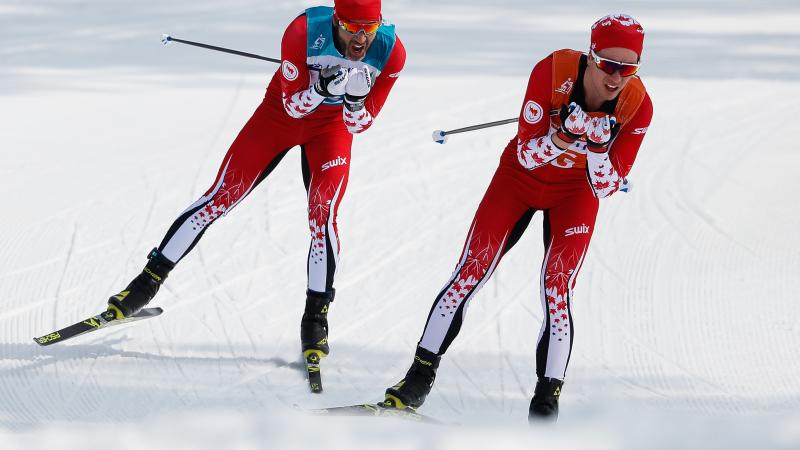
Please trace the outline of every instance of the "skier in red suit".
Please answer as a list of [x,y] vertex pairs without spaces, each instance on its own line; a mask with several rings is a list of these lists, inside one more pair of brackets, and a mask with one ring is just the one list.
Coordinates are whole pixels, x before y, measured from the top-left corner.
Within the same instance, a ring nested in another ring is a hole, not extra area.
[[159,246],[151,251],[145,269],[119,293],[108,299],[108,308],[119,318],[134,315],[152,299],[174,266],[193,248],[210,225],[233,208],[267,177],[289,150],[297,146],[301,148],[303,178],[308,195],[308,216],[311,239],[307,268],[308,280],[305,311],[301,324],[301,339],[304,352],[311,350],[324,357],[329,352],[327,315],[329,304],[334,298],[334,277],[340,249],[336,220],[337,211],[347,186],[353,136],[368,129],[381,110],[405,62],[405,49],[396,34],[394,25],[382,20],[380,0],[335,0],[334,8],[323,6],[308,8],[288,25],[282,38],[281,65],[272,78],[263,101],[240,132],[223,159],[217,176],[207,191],[181,214],[169,229]]
[[386,391],[385,406],[416,408],[422,404],[431,389],[440,359],[458,334],[469,302],[494,271],[503,255],[519,240],[535,211],[543,211],[545,253],[540,280],[541,300],[544,316],[536,350],[537,382],[529,411],[529,420],[555,420],[558,413],[558,402],[573,342],[572,293],[594,229],[599,200],[617,192],[631,169],[652,117],[652,103],[637,73],[645,34],[639,23],[628,15],[610,15],[592,25],[589,53],[560,49],[540,61],[533,69],[522,105],[517,133],[504,150],[499,165],[470,226],[465,246],[454,272],[433,303],[412,364],[404,379]]

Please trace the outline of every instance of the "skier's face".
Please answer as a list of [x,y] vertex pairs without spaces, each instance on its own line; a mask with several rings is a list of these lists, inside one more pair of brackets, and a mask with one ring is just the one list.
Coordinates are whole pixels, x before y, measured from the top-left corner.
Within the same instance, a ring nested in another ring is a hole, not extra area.
[[[368,49],[375,38],[377,29],[375,22],[350,21],[347,25],[364,24],[364,28],[354,33],[344,28],[335,17],[334,20],[334,25],[336,29],[337,47],[345,58],[355,61],[359,61],[363,59]],[[373,31],[368,35],[365,30]],[[375,31],[371,30],[375,27]]]
[[[586,88],[592,92],[604,101],[612,100],[618,96],[627,83],[633,77],[629,76],[622,76],[618,70],[610,74],[598,68],[590,54],[585,75],[587,82]],[[624,48],[607,48],[596,52],[596,55],[602,58],[626,64],[634,64],[638,63],[638,55],[632,50]]]

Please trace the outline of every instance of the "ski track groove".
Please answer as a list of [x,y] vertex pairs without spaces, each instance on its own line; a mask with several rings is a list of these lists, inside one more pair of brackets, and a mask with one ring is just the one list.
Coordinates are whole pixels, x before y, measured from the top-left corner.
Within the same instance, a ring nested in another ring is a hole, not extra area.
[[[210,161],[213,154],[215,158],[220,158],[227,152],[227,148],[223,149],[219,147],[219,142],[235,110],[235,107],[239,100],[245,80],[244,75],[240,75],[239,79],[234,88],[229,102],[220,119],[218,119],[218,124],[213,136],[207,145],[205,150],[197,161]],[[210,184],[214,180],[205,180],[206,175],[205,164],[198,164],[192,184],[192,192],[204,192],[205,188],[199,184],[203,180]]]
[[497,338],[496,353],[496,357],[498,361],[497,367],[500,369],[499,372],[500,400],[500,406],[501,410],[504,410],[506,405],[506,393],[504,371],[502,370],[505,351],[502,347],[502,334],[500,321],[499,320],[495,322],[496,338]]
[[518,394],[521,396],[528,396],[528,390],[531,388],[525,384],[520,377],[514,365],[513,361],[509,356],[507,352],[503,352],[502,355],[503,360],[509,368],[512,375],[517,384],[518,390]]
[[481,383],[477,382],[463,366],[458,360],[457,358],[453,358],[452,364],[461,372],[463,378],[471,384],[475,389],[470,392],[479,392],[487,401],[490,404],[496,409],[502,410],[502,401],[492,397],[483,389]]

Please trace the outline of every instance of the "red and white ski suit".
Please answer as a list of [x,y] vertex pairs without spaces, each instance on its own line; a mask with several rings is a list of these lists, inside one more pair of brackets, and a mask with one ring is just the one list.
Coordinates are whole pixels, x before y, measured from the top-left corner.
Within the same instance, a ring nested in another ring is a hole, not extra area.
[[[444,353],[458,333],[469,302],[494,271],[503,255],[518,241],[535,211],[543,211],[545,253],[540,276],[541,301],[545,313],[537,345],[537,375],[564,380],[573,340],[572,293],[593,232],[599,198],[613,194],[630,170],[652,116],[652,104],[643,87],[634,105],[628,104],[623,112],[618,107],[625,89],[615,101],[605,103],[597,113],[629,115],[606,153],[586,156],[585,142],[577,142],[565,152],[552,145],[549,136],[559,127],[558,109],[563,104],[574,101],[586,109],[582,82],[586,64],[586,56],[570,51],[559,51],[540,61],[532,71],[519,120],[518,132],[505,149],[495,174],[479,206],[469,230],[464,248],[454,272],[433,302],[419,346],[440,355]],[[572,64],[576,72],[566,78],[556,65],[563,61]]]
[[[176,263],[191,250],[211,223],[231,210],[269,174],[292,147],[300,146],[302,154],[302,173],[308,196],[308,216],[311,238],[308,260],[308,289],[318,293],[332,293],[334,277],[340,246],[337,229],[337,211],[347,186],[353,134],[366,130],[380,111],[405,62],[405,50],[398,37],[383,71],[387,76],[378,76],[365,102],[366,113],[350,119],[341,104],[335,105],[322,104],[308,97],[316,94],[311,87],[316,78],[307,62],[307,25],[305,15],[300,15],[287,27],[282,40],[281,58],[283,63],[273,76],[264,99],[239,134],[224,157],[216,178],[206,193],[182,213],[170,228],[159,247],[163,255]],[[353,65],[359,63],[333,57],[331,64]]]

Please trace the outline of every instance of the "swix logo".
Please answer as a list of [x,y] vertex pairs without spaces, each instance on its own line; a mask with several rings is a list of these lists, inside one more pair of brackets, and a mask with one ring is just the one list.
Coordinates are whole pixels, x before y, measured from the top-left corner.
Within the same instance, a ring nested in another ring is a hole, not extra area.
[[590,227],[584,224],[582,224],[582,225],[574,227],[569,228],[565,230],[565,236],[570,236],[580,234],[588,234],[590,230]]
[[400,74],[400,72],[397,72],[387,75],[391,78],[398,78]]
[[567,93],[571,92],[574,82],[570,79],[572,78],[569,78],[563,82],[559,88],[557,88],[555,92],[563,94],[567,94]]
[[641,135],[645,134],[648,130],[648,127],[644,127],[642,128],[635,128],[631,133],[631,134],[636,135]]
[[342,157],[338,157],[334,160],[332,160],[325,163],[321,166],[322,171],[324,171],[330,168],[342,165],[347,165],[347,158]]
[[315,41],[311,48],[317,50],[322,49],[323,46],[326,40],[326,38],[321,34]]

